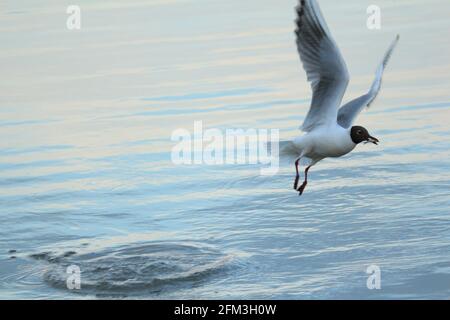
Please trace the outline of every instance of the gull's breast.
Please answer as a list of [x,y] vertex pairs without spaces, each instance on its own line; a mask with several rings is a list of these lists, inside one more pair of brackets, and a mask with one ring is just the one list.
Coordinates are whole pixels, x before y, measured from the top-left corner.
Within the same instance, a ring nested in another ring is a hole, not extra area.
[[313,148],[312,152],[323,157],[340,157],[352,151],[357,145],[352,141],[349,133],[346,129],[342,128],[337,129],[333,128],[332,130],[325,130],[317,133],[314,138]]

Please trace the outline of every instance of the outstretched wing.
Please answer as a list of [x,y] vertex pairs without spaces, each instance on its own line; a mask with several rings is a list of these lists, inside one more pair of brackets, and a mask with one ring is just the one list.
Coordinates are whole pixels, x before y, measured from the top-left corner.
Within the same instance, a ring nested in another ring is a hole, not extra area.
[[313,94],[310,109],[301,128],[304,131],[310,131],[315,127],[331,123],[336,123],[337,119],[337,112],[348,84],[349,78],[348,71],[344,60],[337,46],[331,36],[328,28],[316,0],[301,0],[299,6],[296,8],[298,16],[296,21],[297,27],[296,31],[297,39],[296,41],[299,54],[308,79],[311,83]]
[[352,125],[356,118],[363,109],[370,106],[377,96],[380,90],[382,82],[382,78],[384,70],[399,40],[399,35],[397,35],[395,39],[387,51],[383,59],[376,72],[375,79],[368,93],[349,102],[340,108],[338,112],[338,124],[344,128],[348,128]]

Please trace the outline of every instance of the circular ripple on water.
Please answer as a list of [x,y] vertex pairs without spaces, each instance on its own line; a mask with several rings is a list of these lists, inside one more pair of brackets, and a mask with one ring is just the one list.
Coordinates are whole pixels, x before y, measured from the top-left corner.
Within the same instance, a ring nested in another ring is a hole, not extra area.
[[93,252],[77,253],[73,251],[67,251],[63,253],[45,252],[32,255],[33,258],[48,262],[43,280],[53,287],[67,289],[67,281],[68,277],[67,268],[72,265],[78,266],[81,271],[81,290],[73,290],[76,292],[101,296],[121,296],[138,295],[142,293],[153,293],[157,294],[167,290],[174,290],[189,286],[200,285],[206,281],[210,280],[213,276],[225,271],[231,261],[231,256],[222,253],[210,246],[196,243],[182,244],[178,243],[152,242],[104,249]]

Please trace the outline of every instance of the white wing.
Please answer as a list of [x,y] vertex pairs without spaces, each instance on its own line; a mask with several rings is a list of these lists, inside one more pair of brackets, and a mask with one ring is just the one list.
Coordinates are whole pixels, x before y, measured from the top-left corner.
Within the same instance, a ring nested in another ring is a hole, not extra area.
[[363,109],[370,106],[377,96],[380,90],[382,82],[382,78],[384,70],[399,40],[399,34],[397,36],[387,51],[381,63],[377,69],[374,81],[368,93],[349,102],[340,108],[338,114],[338,124],[345,128],[349,128],[352,125],[356,118]]
[[316,0],[301,0],[297,10],[298,17],[296,21],[297,27],[296,31],[297,39],[297,46],[303,66],[307,74],[308,81],[310,81],[313,93],[310,109],[301,128],[304,131],[310,131],[315,127],[332,123],[336,123],[338,106],[339,107],[348,84],[349,77],[346,65],[337,46],[331,36]]

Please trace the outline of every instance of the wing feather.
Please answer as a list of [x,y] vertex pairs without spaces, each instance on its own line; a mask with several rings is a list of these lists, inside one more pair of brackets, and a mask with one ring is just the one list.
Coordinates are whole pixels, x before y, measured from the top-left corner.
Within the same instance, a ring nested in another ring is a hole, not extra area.
[[296,31],[297,39],[296,41],[299,54],[304,68],[307,74],[307,78],[311,85],[313,93],[310,109],[301,128],[304,131],[310,131],[315,127],[336,122],[337,116],[337,111],[347,87],[349,79],[348,71],[344,60],[330,33],[316,0],[301,0],[297,10]]
[[365,107],[370,107],[370,106],[376,98],[381,88],[382,81],[382,77],[385,69],[394,50],[400,38],[398,34],[395,39],[390,46],[387,51],[376,71],[375,78],[373,82],[369,91],[365,94],[349,102],[340,108],[338,112],[338,124],[345,128],[352,126],[356,118]]

